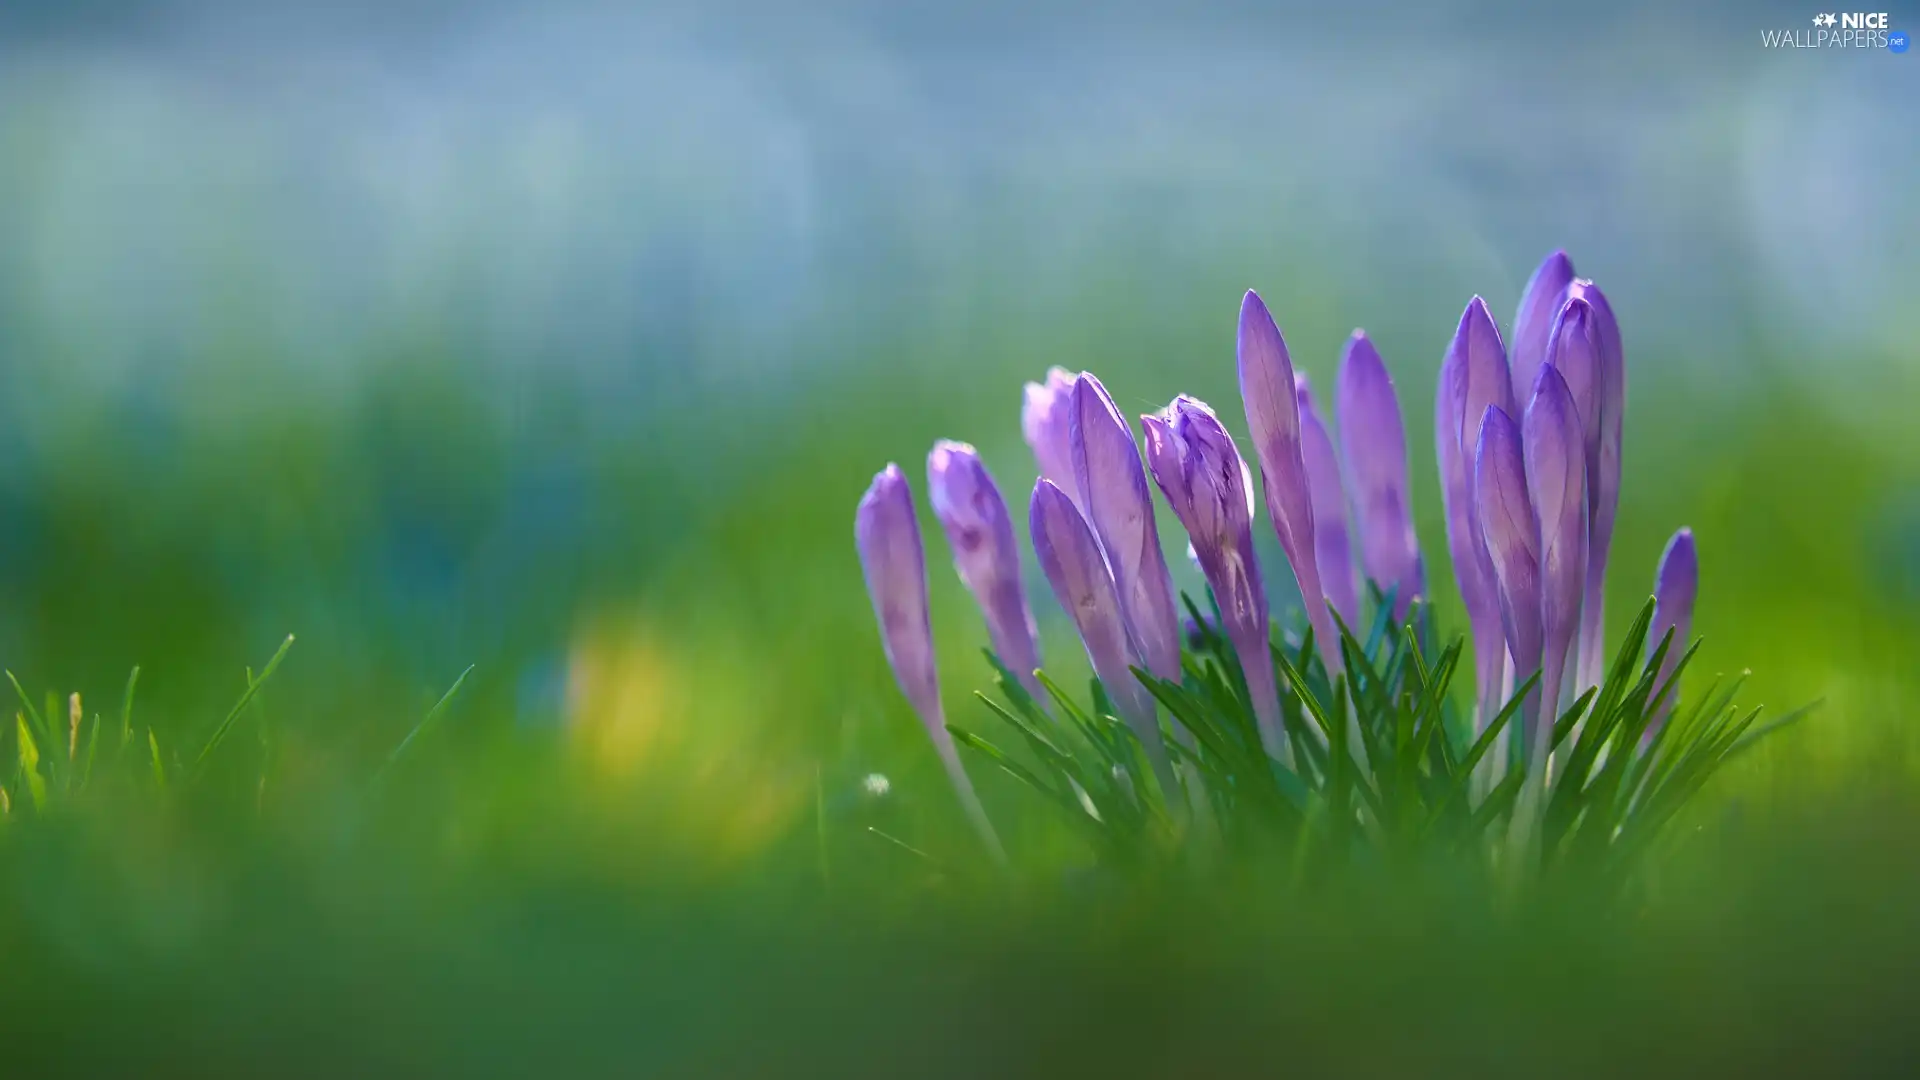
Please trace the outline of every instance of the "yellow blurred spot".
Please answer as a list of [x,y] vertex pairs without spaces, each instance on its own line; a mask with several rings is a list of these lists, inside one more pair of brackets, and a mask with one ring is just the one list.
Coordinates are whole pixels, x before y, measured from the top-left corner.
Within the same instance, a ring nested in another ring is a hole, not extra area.
[[752,673],[668,640],[645,623],[590,626],[577,634],[570,655],[565,703],[571,740],[598,796],[611,800],[610,813],[642,812],[651,824],[666,821],[673,835],[653,838],[711,864],[735,864],[763,851],[796,824],[809,804],[809,782],[769,755],[758,727],[772,711],[756,706]]

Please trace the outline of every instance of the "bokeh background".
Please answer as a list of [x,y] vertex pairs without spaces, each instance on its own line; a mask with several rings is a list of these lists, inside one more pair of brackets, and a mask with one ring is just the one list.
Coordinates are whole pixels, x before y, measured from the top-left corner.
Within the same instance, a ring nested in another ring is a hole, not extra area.
[[[1703,668],[1755,671],[1744,700],[1783,707],[1825,697],[1820,716],[1726,779],[1732,790],[1816,806],[1868,770],[1906,769],[1920,648],[1920,360],[1910,318],[1920,270],[1919,60],[1878,50],[1764,50],[1761,30],[1805,27],[1814,11],[1768,3],[1590,4],[1576,14],[1521,4],[767,4],[89,2],[0,5],[0,662],[28,686],[116,704],[130,667],[142,666],[136,724],[188,760],[282,636],[299,636],[235,752],[220,821],[284,788],[292,852],[335,875],[351,847],[326,820],[466,667],[476,667],[410,776],[393,862],[419,873],[419,855],[650,889],[716,872],[878,875],[906,854],[865,831],[876,822],[941,864],[970,844],[922,735],[887,675],[852,552],[851,509],[874,470],[895,459],[916,479],[936,437],[974,441],[1017,503],[1034,473],[1017,427],[1021,384],[1056,364],[1093,370],[1136,412],[1191,391],[1237,422],[1231,332],[1241,291],[1264,293],[1304,370],[1327,381],[1347,333],[1365,326],[1394,370],[1408,419],[1429,572],[1446,580],[1429,422],[1439,358],[1463,304],[1477,292],[1507,318],[1534,263],[1557,246],[1606,289],[1622,319],[1630,371],[1625,493],[1608,595],[1617,614],[1645,597],[1664,538],[1690,524],[1701,544]],[[928,533],[949,710],[976,723],[982,627]],[[983,774],[984,793],[1019,855],[1047,858],[1061,840],[1013,785]],[[179,870],[152,870],[191,941],[218,922],[220,888]],[[1079,662],[1049,599],[1040,598],[1050,654],[1070,673]],[[185,826],[141,842],[144,860],[200,843]],[[74,961],[30,918],[50,969]]]

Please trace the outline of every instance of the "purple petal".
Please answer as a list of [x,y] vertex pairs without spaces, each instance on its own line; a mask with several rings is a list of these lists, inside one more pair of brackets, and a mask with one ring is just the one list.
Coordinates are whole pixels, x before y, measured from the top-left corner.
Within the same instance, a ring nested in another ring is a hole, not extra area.
[[1542,648],[1538,523],[1529,496],[1520,430],[1503,410],[1490,407],[1484,414],[1479,433],[1475,470],[1476,509],[1491,559],[1509,653],[1514,661],[1516,678],[1523,679],[1539,668]]
[[[1095,536],[1069,498],[1048,480],[1037,482],[1030,504],[1030,532],[1042,568],[1057,599],[1073,621],[1095,672],[1116,706],[1154,760],[1158,773],[1167,755],[1158,733],[1152,699],[1130,670],[1136,659],[1116,588]],[[1171,774],[1163,774],[1163,785]]]
[[1186,451],[1172,430],[1169,420],[1171,405],[1165,414],[1145,414],[1140,418],[1145,435],[1146,459],[1149,471],[1179,517],[1184,522],[1188,513],[1187,506],[1191,496],[1185,485],[1182,460]]
[[1435,437],[1446,510],[1449,550],[1475,642],[1481,702],[1485,705],[1497,698],[1505,650],[1497,582],[1475,507],[1473,466],[1480,421],[1490,406],[1511,416],[1511,394],[1505,352],[1496,325],[1482,298],[1476,296],[1466,306],[1443,362],[1436,408]]
[[1395,388],[1382,360],[1363,331],[1356,331],[1348,343],[1339,370],[1336,405],[1345,455],[1347,481],[1354,503],[1365,573],[1384,590],[1395,592],[1395,618],[1403,618],[1411,602],[1424,592],[1423,570],[1410,505],[1406,441]]
[[887,657],[902,690],[938,744],[947,738],[939,691],[930,619],[924,554],[912,498],[906,478],[896,464],[889,464],[874,480],[856,510],[856,544]]
[[[1547,362],[1559,371],[1576,411],[1576,430],[1580,433],[1583,462],[1591,468],[1597,466],[1601,426],[1602,341],[1596,313],[1584,297],[1569,297],[1556,319],[1549,338]],[[1536,374],[1535,394],[1540,385]]]
[[1246,467],[1235,443],[1210,407],[1195,399],[1181,395],[1160,415],[1147,417],[1149,455],[1155,477],[1191,537],[1193,554],[1219,605],[1223,632],[1234,647],[1247,677],[1264,743],[1271,754],[1287,759],[1269,640],[1269,611],[1254,549]]
[[1133,433],[1097,377],[1082,372],[1073,387],[1069,442],[1076,476],[1089,518],[1110,564],[1125,618],[1137,641],[1147,668],[1160,677],[1178,679],[1181,671],[1181,634],[1171,581],[1159,541],[1149,487]]
[[997,860],[1005,862],[1004,851],[961,763],[950,732],[946,728],[940,698],[931,630],[924,554],[909,486],[899,466],[890,463],[875,479],[857,507],[855,529],[856,544],[888,660],[906,697],[919,715],[966,812],[986,847]]
[[1596,684],[1604,675],[1604,581],[1619,500],[1625,388],[1624,362],[1618,323],[1604,294],[1589,281],[1577,280],[1569,287],[1569,299],[1579,298],[1590,305],[1597,348],[1599,426],[1597,452],[1588,456],[1589,557],[1581,651],[1581,687]]
[[[1659,672],[1656,689],[1670,678],[1687,648],[1697,593],[1699,568],[1694,539],[1690,528],[1682,528],[1672,537],[1663,554],[1657,573],[1655,588],[1655,609],[1647,641],[1649,659],[1668,632],[1672,631],[1672,640]],[[1677,701],[1678,689],[1677,684],[1667,695],[1649,730],[1655,730]]]
[[1544,636],[1543,701],[1551,712],[1558,709],[1565,662],[1578,631],[1586,577],[1587,550],[1585,460],[1581,418],[1572,392],[1556,366],[1550,363],[1542,366],[1522,426],[1529,495],[1539,522],[1542,627]]
[[1340,473],[1340,460],[1333,440],[1318,413],[1306,375],[1296,374],[1296,389],[1301,413],[1302,455],[1315,522],[1315,554],[1329,602],[1350,628],[1359,625],[1359,598],[1347,518],[1346,497]]
[[1071,396],[1074,375],[1057,365],[1049,370],[1044,384],[1026,383],[1022,420],[1023,435],[1034,455],[1040,476],[1060,486],[1084,513],[1084,506],[1075,477],[1069,443]]
[[1262,300],[1250,290],[1243,299],[1237,341],[1238,375],[1255,455],[1260,464],[1269,517],[1292,569],[1324,662],[1332,672],[1342,671],[1337,635],[1326,603],[1314,549],[1314,514],[1302,453],[1300,417],[1291,362],[1283,338]]
[[1040,665],[1034,626],[1021,576],[1020,555],[1008,510],[994,480],[971,445],[944,440],[935,446],[928,459],[929,499],[953,550],[956,570],[982,610],[996,654],[1034,695],[1041,691],[1033,673]]
[[1546,362],[1546,351],[1553,323],[1564,302],[1566,292],[1575,275],[1573,265],[1564,252],[1556,250],[1547,257],[1534,272],[1523,293],[1514,324],[1509,353],[1512,370],[1511,393],[1515,401],[1524,402],[1529,398],[1540,366]]

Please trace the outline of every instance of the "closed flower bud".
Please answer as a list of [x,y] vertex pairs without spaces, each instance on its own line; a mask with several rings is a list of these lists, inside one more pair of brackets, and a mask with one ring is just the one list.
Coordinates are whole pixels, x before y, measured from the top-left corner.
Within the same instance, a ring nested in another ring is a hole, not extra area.
[[856,544],[887,657],[901,689],[923,723],[970,819],[994,858],[1004,861],[1005,855],[971,783],[960,762],[941,705],[931,629],[924,553],[912,498],[906,478],[897,465],[891,463],[877,475],[856,510]]
[[1152,698],[1130,670],[1136,659],[1114,582],[1092,531],[1064,492],[1044,478],[1035,485],[1030,504],[1030,533],[1041,567],[1059,603],[1072,619],[1094,670],[1123,719],[1142,742],[1167,793],[1176,792],[1168,755],[1159,735]]
[[1158,536],[1150,491],[1133,432],[1098,379],[1084,372],[1075,380],[1071,401],[1069,447],[1085,511],[1108,562],[1126,621],[1146,668],[1158,677],[1179,679],[1181,669],[1181,634],[1171,581]]
[[971,445],[944,440],[936,445],[927,460],[930,502],[952,549],[956,571],[983,612],[995,653],[1030,692],[1037,695],[1041,690],[1033,674],[1040,664],[1034,627],[1021,576],[1020,554],[1007,507],[991,475]]
[[1268,515],[1293,572],[1323,660],[1331,672],[1343,671],[1338,638],[1327,604],[1315,553],[1315,523],[1309,484],[1303,459],[1300,415],[1291,360],[1281,333],[1259,296],[1250,290],[1243,298],[1237,340],[1238,375],[1251,438],[1260,468]]
[[1411,510],[1406,445],[1403,423],[1393,382],[1373,344],[1361,330],[1349,339],[1339,370],[1337,404],[1348,487],[1353,504],[1366,576],[1382,590],[1394,593],[1394,618],[1403,618],[1414,599],[1424,594],[1424,574]]
[[1539,531],[1528,489],[1520,428],[1498,407],[1488,407],[1480,425],[1474,475],[1476,508],[1491,559],[1508,651],[1514,662],[1516,679],[1523,680],[1539,669],[1542,650]]
[[1552,717],[1559,709],[1567,662],[1578,630],[1586,577],[1586,515],[1585,462],[1580,415],[1573,395],[1556,366],[1550,363],[1541,367],[1534,392],[1523,421],[1523,445],[1530,499],[1539,522],[1541,602],[1543,641],[1542,696],[1545,716]]
[[1624,360],[1618,323],[1604,294],[1590,281],[1576,279],[1568,289],[1569,300],[1580,299],[1589,305],[1596,342],[1598,422],[1598,438],[1588,460],[1589,559],[1580,648],[1580,687],[1596,685],[1603,676],[1606,660],[1604,641],[1604,582],[1619,501],[1622,466],[1625,383]]
[[1296,390],[1301,416],[1302,458],[1306,470],[1315,524],[1315,554],[1329,603],[1350,627],[1358,626],[1360,611],[1358,585],[1347,518],[1346,495],[1337,447],[1318,411],[1306,375],[1296,373]]
[[[1655,586],[1655,609],[1647,641],[1649,659],[1667,632],[1672,631],[1672,641],[1663,660],[1656,689],[1670,678],[1687,648],[1698,585],[1699,566],[1694,539],[1690,528],[1681,528],[1671,539],[1664,552],[1658,569]],[[1672,710],[1678,698],[1677,683],[1667,694],[1649,727],[1649,734],[1656,730]]]
[[1483,300],[1475,296],[1464,311],[1442,365],[1436,402],[1435,440],[1444,497],[1449,551],[1474,642],[1482,724],[1498,710],[1506,653],[1498,588],[1474,500],[1474,465],[1480,422],[1490,406],[1512,415],[1511,391],[1505,352],[1497,327]]
[[1191,538],[1193,551],[1220,610],[1222,627],[1245,671],[1264,745],[1270,754],[1284,761],[1290,757],[1281,722],[1274,665],[1269,649],[1269,615],[1262,579],[1255,554],[1245,466],[1232,439],[1207,404],[1181,395],[1162,413],[1143,417],[1151,472]]

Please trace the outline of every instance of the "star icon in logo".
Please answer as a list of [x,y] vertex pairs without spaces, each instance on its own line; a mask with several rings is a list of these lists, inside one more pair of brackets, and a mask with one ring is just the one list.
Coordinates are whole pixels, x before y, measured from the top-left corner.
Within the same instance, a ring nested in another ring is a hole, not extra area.
[[1820,14],[1813,17],[1812,24],[1817,27],[1831,27],[1838,21],[1834,15],[1830,14]]
[[1826,27],[1831,28],[1836,24],[1837,20],[1834,14],[1828,13],[1823,15],[1824,23]]

